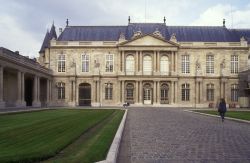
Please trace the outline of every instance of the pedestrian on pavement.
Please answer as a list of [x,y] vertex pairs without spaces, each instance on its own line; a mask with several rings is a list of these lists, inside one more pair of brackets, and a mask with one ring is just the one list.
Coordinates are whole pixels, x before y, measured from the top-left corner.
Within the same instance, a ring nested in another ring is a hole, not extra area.
[[224,121],[225,114],[227,110],[226,103],[224,98],[222,98],[220,102],[218,107],[218,111],[221,117],[222,121],[223,123]]

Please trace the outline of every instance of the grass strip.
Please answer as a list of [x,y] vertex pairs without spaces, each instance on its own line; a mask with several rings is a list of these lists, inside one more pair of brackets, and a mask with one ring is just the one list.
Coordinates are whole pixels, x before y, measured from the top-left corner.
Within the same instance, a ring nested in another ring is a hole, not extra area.
[[52,110],[40,112],[32,112],[20,114],[0,115],[0,162],[31,162],[43,160],[56,154],[75,140],[86,131],[90,128],[110,115],[115,111],[113,110],[66,110]]
[[62,151],[55,157],[44,162],[47,163],[52,163],[69,162],[73,163],[76,162],[80,162],[89,163],[98,161],[103,160],[105,159],[108,151],[115,135],[120,123],[124,113],[124,111],[118,110],[116,110],[112,115],[93,128],[88,132],[83,135],[73,143],[66,148]]
[[[237,119],[246,120],[250,121],[250,111],[227,111],[226,113],[226,117],[236,118]],[[218,115],[220,114],[216,111],[210,110],[194,110],[192,111],[203,113],[214,115]]]

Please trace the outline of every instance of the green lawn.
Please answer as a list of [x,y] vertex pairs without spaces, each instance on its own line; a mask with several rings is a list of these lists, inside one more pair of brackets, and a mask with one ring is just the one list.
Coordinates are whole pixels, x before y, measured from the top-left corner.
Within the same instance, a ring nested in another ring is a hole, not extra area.
[[[226,117],[230,117],[239,119],[246,120],[250,121],[250,111],[227,111],[225,115]],[[207,114],[218,115],[220,114],[216,111],[208,110],[193,110],[196,112],[206,113]]]
[[[98,141],[106,142],[101,152],[103,157],[99,159],[104,159],[107,151],[115,133],[124,112],[120,110],[77,110],[61,109],[59,110],[51,110],[45,111],[16,114],[0,115],[0,162],[32,162],[46,159],[54,156],[64,149],[67,151],[68,146],[70,147],[77,139],[89,134],[89,137],[98,137],[89,148],[93,148],[93,152],[98,152],[93,145],[96,143],[98,148]],[[80,153],[79,158],[83,158],[84,153]],[[99,132],[93,132],[97,127]],[[69,151],[69,153],[73,151],[78,151],[74,149]],[[86,141],[82,141],[81,144],[87,143]],[[109,128],[111,125],[110,130],[104,128]],[[87,153],[92,151],[86,150]],[[92,133],[88,134],[90,130]]]

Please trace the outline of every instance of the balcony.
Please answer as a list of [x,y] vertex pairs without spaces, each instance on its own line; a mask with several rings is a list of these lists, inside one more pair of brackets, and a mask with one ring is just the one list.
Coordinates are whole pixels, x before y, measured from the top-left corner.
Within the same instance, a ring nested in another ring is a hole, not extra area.
[[143,71],[143,75],[152,75],[152,71]]

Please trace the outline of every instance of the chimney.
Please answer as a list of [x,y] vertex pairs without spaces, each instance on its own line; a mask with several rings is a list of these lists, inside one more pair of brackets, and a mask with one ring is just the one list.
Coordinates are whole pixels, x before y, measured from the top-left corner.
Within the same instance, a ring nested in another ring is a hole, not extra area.
[[225,19],[223,19],[223,27],[227,27],[225,25]]
[[164,24],[166,24],[166,19],[164,15],[164,19],[162,20],[164,20]]
[[128,18],[128,24],[130,24],[130,15]]
[[15,51],[16,54],[19,55],[19,51]]

